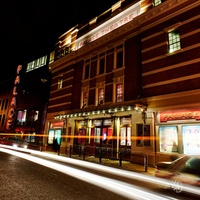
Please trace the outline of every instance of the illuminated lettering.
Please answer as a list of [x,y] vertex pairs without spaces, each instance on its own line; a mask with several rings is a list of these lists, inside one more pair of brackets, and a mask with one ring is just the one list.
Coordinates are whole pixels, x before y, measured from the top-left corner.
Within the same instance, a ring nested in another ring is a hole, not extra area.
[[[133,20],[136,16],[140,15],[140,3],[138,2],[130,7],[129,9],[125,10],[118,15],[117,15],[106,22],[100,26],[95,29],[95,32],[89,32],[77,40],[77,43],[76,50],[82,47],[86,44],[95,40],[114,30],[127,23]],[[89,37],[90,39],[87,38]],[[92,33],[92,37],[91,35]],[[98,38],[97,36],[98,34]]]
[[19,75],[17,75],[14,83],[16,85],[20,83],[20,79]]
[[22,68],[22,65],[18,65],[17,69],[17,73],[18,75],[21,70]]
[[181,112],[177,112],[171,113],[173,112],[168,113],[162,112],[160,114],[160,121],[163,122],[175,120],[180,120],[193,119],[200,120],[200,118],[199,111],[189,111],[183,112],[179,111]]
[[10,106],[12,107],[16,106],[16,97],[13,97],[11,101]]
[[8,116],[9,118],[13,118],[15,114],[15,109],[14,108],[10,108],[9,113],[8,111]]
[[13,91],[13,95],[17,95],[17,90],[16,92],[17,88],[18,87],[14,86]]

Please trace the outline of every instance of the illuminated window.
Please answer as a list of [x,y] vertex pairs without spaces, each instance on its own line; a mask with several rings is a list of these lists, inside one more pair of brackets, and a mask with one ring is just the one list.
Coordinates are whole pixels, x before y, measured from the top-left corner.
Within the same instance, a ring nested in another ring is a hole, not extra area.
[[102,105],[104,101],[104,89],[103,88],[99,88],[98,91],[98,105]]
[[160,148],[160,152],[167,152],[165,153],[174,152],[178,152],[178,149],[174,150],[175,148],[174,149],[175,144],[177,147],[178,143],[178,133],[177,126],[160,126],[159,129]]
[[84,91],[86,92],[83,92],[83,98],[82,103],[83,101],[82,105],[82,108],[86,107],[88,104],[88,91]]
[[123,146],[131,146],[131,127],[122,127],[120,131],[120,145]]
[[123,100],[123,84],[122,83],[118,83],[117,85],[116,83],[116,102],[122,102]]
[[62,89],[63,85],[63,77],[59,77],[58,80],[58,89]]
[[154,0],[154,6],[157,6],[163,2],[160,0]]
[[180,35],[178,29],[174,30],[168,33],[168,39],[169,49],[169,53],[171,53],[180,49],[181,49],[180,39]]
[[23,125],[26,120],[27,116],[27,110],[20,110],[22,111],[18,111],[17,117],[17,121],[18,125]]

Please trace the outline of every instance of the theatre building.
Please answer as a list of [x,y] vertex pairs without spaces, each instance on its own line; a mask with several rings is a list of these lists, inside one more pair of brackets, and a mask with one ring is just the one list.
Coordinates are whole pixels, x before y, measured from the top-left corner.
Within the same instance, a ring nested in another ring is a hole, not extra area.
[[[128,151],[134,154],[148,154],[149,163],[153,164],[161,159],[169,160],[174,155],[193,152],[200,153],[197,140],[192,140],[200,137],[199,111],[199,92],[200,74],[199,61],[200,55],[199,38],[199,15],[200,1],[196,0],[168,0],[164,1],[158,0],[143,0],[139,1],[121,0],[99,16],[95,17],[83,26],[76,25],[59,37],[55,49],[50,58],[50,67],[52,71],[52,82],[45,131],[47,135],[45,142],[45,148],[51,148],[55,137],[61,146],[61,151],[66,151],[70,146],[83,145],[97,148],[105,146],[115,152],[123,152]],[[91,155],[95,155],[95,151],[91,151]]]

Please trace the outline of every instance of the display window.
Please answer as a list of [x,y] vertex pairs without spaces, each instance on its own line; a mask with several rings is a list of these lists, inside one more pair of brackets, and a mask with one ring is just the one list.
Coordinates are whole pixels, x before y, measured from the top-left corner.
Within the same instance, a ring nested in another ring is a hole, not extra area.
[[120,132],[120,145],[123,146],[131,146],[131,127],[121,127]]
[[198,126],[199,125],[194,126],[191,125],[187,126],[182,126],[182,130],[183,144],[183,150],[184,154],[191,154],[200,155],[200,125]]
[[79,144],[83,144],[85,142],[86,130],[87,129],[79,129],[78,136],[78,142]]
[[57,139],[58,144],[60,145],[61,143],[61,130],[49,130],[48,140],[48,144],[53,144],[53,140],[56,139]]
[[160,152],[167,152],[165,153],[174,152],[178,152],[178,131],[177,126],[160,126],[159,129],[160,146]]

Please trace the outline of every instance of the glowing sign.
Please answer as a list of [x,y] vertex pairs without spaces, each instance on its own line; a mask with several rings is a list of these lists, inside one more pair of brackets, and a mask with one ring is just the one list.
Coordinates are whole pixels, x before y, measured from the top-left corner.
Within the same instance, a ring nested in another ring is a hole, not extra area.
[[176,120],[189,120],[193,119],[200,120],[200,110],[196,109],[198,110],[184,110],[174,111],[160,112],[160,122],[164,122]]
[[93,41],[105,35],[114,30],[127,23],[131,21],[136,17],[141,14],[140,3],[141,2],[138,2],[119,14],[112,18],[96,28],[79,38],[77,40],[76,46],[76,50]]
[[17,74],[14,82],[13,95],[12,99],[10,103],[10,108],[8,112],[8,118],[6,126],[7,131],[8,130],[12,130],[14,127],[14,122],[16,111],[16,102],[17,90],[17,86],[20,82],[20,77],[19,72],[21,71],[22,67],[22,65],[19,65],[17,68]]

